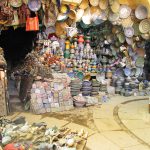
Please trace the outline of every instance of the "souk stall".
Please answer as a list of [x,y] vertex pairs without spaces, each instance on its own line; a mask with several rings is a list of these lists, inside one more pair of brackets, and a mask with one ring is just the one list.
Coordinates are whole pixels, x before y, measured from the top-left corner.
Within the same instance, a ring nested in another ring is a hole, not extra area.
[[[18,27],[19,26],[25,26],[26,32],[33,31],[37,32],[37,37],[32,52],[27,55],[22,66],[15,69],[20,73],[21,77],[19,92],[20,92],[20,99],[27,103],[26,107],[31,108],[33,112],[38,113],[53,112],[73,109],[73,105],[82,107],[88,105],[99,104],[101,100],[106,101],[109,95],[122,94],[120,95],[126,96],[149,95],[150,84],[146,77],[144,69],[144,62],[148,57],[145,52],[145,44],[150,40],[150,27],[148,2],[143,3],[138,1],[138,3],[132,3],[128,1],[124,2],[116,0],[86,0],[72,1],[68,0],[56,1],[41,0],[17,1],[10,0],[8,3],[0,3],[2,16],[1,21],[1,27],[4,29],[10,26]],[[9,13],[6,13],[5,8],[7,9]]]

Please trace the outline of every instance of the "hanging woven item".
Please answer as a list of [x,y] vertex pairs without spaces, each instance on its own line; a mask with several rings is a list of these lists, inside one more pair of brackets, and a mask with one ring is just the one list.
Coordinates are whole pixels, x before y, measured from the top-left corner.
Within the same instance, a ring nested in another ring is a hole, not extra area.
[[28,15],[26,22],[26,31],[38,31],[39,29],[39,20],[37,15],[34,17],[29,17]]

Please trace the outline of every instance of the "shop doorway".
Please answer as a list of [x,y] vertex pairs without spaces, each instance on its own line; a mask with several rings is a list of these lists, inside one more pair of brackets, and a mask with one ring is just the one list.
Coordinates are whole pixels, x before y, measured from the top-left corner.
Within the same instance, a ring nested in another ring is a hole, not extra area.
[[17,111],[22,110],[22,104],[19,98],[19,93],[16,86],[15,87],[15,83],[11,76],[14,69],[15,68],[20,64],[22,63],[27,53],[31,52],[31,51],[33,47],[33,42],[36,37],[37,32],[27,32],[26,33],[25,28],[19,28],[15,29],[12,27],[11,27],[7,30],[2,30],[0,36],[0,47],[2,47],[4,51],[5,58],[7,62],[7,69],[8,89],[10,103],[11,111]]

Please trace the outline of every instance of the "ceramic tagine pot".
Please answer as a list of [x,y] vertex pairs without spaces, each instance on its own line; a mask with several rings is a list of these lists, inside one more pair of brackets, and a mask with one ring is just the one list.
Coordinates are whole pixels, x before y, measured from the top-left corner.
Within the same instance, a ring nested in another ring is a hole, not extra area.
[[84,35],[80,34],[82,35],[79,35],[78,40],[78,48],[81,50],[83,50],[84,46]]
[[70,41],[66,40],[68,41],[65,42],[66,46],[64,54],[64,58],[70,58]]
[[75,48],[74,50],[75,47],[72,43],[70,51],[70,57],[71,59],[74,58],[75,54]]
[[75,49],[78,47],[78,39],[79,38],[75,37],[74,36],[73,41]]

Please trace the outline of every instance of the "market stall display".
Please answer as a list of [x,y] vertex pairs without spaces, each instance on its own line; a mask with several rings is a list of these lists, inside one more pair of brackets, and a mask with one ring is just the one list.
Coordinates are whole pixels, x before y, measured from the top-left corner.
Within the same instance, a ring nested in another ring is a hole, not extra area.
[[58,129],[57,126],[50,128],[47,127],[46,123],[42,122],[36,123],[31,124],[33,125],[28,124],[23,117],[20,117],[15,120],[9,120],[2,118],[0,119],[1,125],[0,124],[1,129],[0,133],[2,142],[2,146],[4,150],[8,150],[16,148],[28,149],[39,150],[51,149],[66,150],[75,150],[79,149],[82,150],[86,144],[86,140],[88,136],[88,132],[87,132],[82,129],[79,131],[72,131],[68,128],[63,128]]
[[[9,11],[8,15],[5,10],[6,4],[0,3],[2,8],[0,13],[2,13],[1,24],[3,28],[14,24],[4,23],[5,17],[10,19],[12,22],[16,18],[19,22],[14,26],[19,26],[24,19],[26,24],[26,31],[30,24],[31,28],[27,31],[35,31],[39,30],[37,36],[32,52],[27,55],[22,66],[16,69],[21,74],[20,95],[20,99],[25,102],[30,96],[31,108],[36,113],[41,113],[66,110],[72,108],[74,103],[75,106],[79,105],[86,106],[87,101],[86,97],[92,97],[95,102],[94,98],[100,96],[100,92],[104,92],[106,95],[111,93],[120,94],[124,96],[139,95],[145,95],[149,93],[149,86],[145,77],[144,66],[144,62],[146,57],[145,52],[145,44],[150,38],[150,30],[149,11],[146,5],[140,4],[134,9],[126,4],[121,4],[116,0],[112,1],[104,0],[81,0],[77,1],[65,0],[54,2],[56,1],[38,0],[30,0],[27,2],[17,1],[10,1]],[[24,11],[23,16],[19,14],[20,11]],[[37,25],[38,28],[33,28]],[[12,20],[11,16],[14,16]]]
[[67,74],[53,74],[54,78],[53,79],[49,79],[46,81],[36,81],[32,84],[31,95],[31,108],[33,111],[33,112],[37,114],[49,112],[56,112],[60,111],[69,110],[73,109],[73,102],[71,98],[69,83],[69,78],[65,75]]

